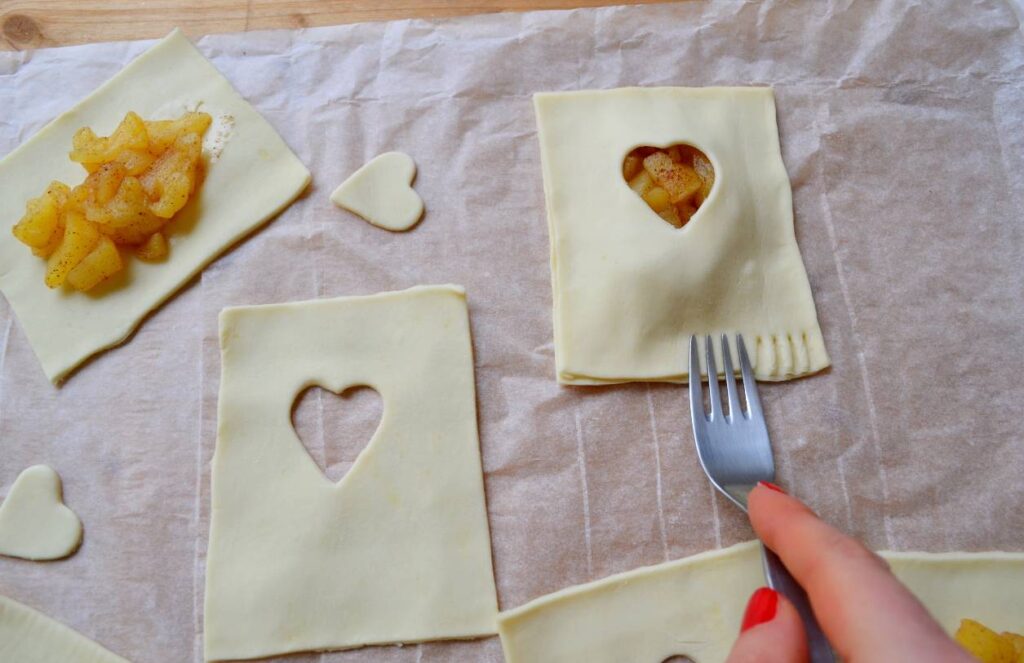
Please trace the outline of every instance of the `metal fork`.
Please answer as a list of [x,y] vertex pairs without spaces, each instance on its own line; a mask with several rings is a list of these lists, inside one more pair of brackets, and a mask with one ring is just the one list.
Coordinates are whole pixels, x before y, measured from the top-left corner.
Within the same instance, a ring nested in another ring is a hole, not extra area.
[[[742,335],[737,335],[736,340],[747,409],[741,407],[727,336],[721,338],[723,368],[727,391],[728,415],[723,409],[711,336],[706,336],[706,360],[711,413],[706,413],[700,376],[698,340],[691,336],[689,346],[690,403],[693,432],[701,465],[712,484],[726,497],[746,512],[749,493],[759,481],[773,481],[775,473],[772,450],[756,385]],[[790,574],[776,554],[762,544],[762,559],[768,586],[786,596],[798,611],[805,627],[811,663],[835,663],[834,654],[813,613],[805,591]]]

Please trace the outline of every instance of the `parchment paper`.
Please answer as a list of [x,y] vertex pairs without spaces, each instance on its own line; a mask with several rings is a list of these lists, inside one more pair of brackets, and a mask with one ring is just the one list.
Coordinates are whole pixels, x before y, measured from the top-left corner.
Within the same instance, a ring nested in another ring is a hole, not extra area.
[[[554,382],[547,236],[531,94],[535,91],[642,85],[775,85],[784,156],[794,189],[797,232],[834,367],[813,378],[761,387],[782,483],[835,523],[879,548],[902,550],[1024,550],[1024,444],[1019,433],[1024,400],[1024,230],[1024,43],[1017,11],[1004,1],[701,3],[392,23],[205,37],[197,45],[279,131],[314,173],[312,189],[278,218],[217,262],[151,317],[127,344],[89,363],[58,390],[47,382],[6,302],[0,304],[0,493],[31,463],[49,462],[65,479],[65,497],[85,522],[85,545],[70,561],[41,564],[0,558],[0,592],[38,608],[137,662],[200,661],[204,562],[219,369],[216,315],[225,306],[367,293],[451,281],[468,288],[475,349],[482,446],[498,589],[503,609],[572,584],[750,538],[742,515],[713,494],[695,459],[683,387],[645,384],[597,388],[561,388]],[[0,54],[0,154],[9,151],[148,47],[142,42]],[[396,148],[416,158],[427,217],[406,235],[385,232],[329,205],[330,190],[372,156]],[[292,657],[290,661],[501,661],[499,641],[477,641]],[[335,446],[339,424],[303,406],[310,453],[334,466],[352,459]],[[22,211],[2,210],[7,225]]]

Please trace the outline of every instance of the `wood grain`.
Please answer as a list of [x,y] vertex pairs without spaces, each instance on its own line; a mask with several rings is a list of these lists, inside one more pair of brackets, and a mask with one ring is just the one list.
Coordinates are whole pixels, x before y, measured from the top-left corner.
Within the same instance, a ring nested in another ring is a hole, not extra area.
[[[194,38],[205,34],[281,28],[293,28],[406,18],[435,18],[504,11],[522,11],[622,4],[625,0],[400,0],[393,2],[366,0],[193,0],[182,2],[171,0],[94,0],[86,3],[76,0],[0,0],[0,50],[17,50],[95,42],[141,39],[161,37],[177,26]],[[633,4],[646,4],[663,0],[633,0]]]

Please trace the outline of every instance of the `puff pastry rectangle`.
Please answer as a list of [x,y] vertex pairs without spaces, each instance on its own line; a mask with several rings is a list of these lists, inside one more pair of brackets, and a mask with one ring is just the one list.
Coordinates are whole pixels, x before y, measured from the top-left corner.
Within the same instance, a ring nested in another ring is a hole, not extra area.
[[[688,381],[686,342],[690,335],[744,334],[759,379],[780,380],[816,372],[829,364],[808,281],[794,235],[791,190],[780,152],[773,93],[770,88],[630,88],[613,90],[536,94],[535,101],[550,235],[557,376],[561,383],[600,384],[636,381]],[[717,179],[710,195],[687,225],[677,230],[661,220],[629,187],[622,176],[623,157],[637,146],[665,147],[684,143],[701,149],[713,162]]]
[[[311,175],[278,134],[177,29],[136,59],[71,110],[65,112],[0,161],[0,205],[6,226],[0,233],[0,289],[10,303],[49,379],[57,383],[92,354],[121,343],[151,310],[155,309],[219,254],[283,209],[307,186]],[[26,200],[40,195],[54,178],[73,186],[83,181],[86,171],[67,157],[75,130],[88,125],[101,135],[108,135],[129,110],[147,119],[171,118],[196,107],[231,125],[228,136],[206,136],[223,140],[217,160],[208,167],[203,187],[168,227],[171,252],[167,261],[152,264],[131,260],[123,275],[87,294],[64,289],[49,290],[43,283],[46,262],[34,256],[9,230],[24,212]]]

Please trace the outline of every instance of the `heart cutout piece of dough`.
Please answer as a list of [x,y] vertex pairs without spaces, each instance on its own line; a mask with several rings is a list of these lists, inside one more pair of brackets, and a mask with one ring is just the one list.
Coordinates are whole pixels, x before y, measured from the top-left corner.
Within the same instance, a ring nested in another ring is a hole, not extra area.
[[52,560],[66,557],[78,550],[82,537],[82,524],[77,515],[62,502],[61,477],[51,468],[44,465],[35,465],[24,470],[17,478],[0,507],[0,555],[36,560]]
[[422,216],[424,209],[422,200],[411,186],[417,172],[415,163],[409,155],[399,152],[387,152],[376,157],[359,169],[334,190],[330,200],[337,206],[355,213],[373,225],[393,231],[404,231],[414,226]]

